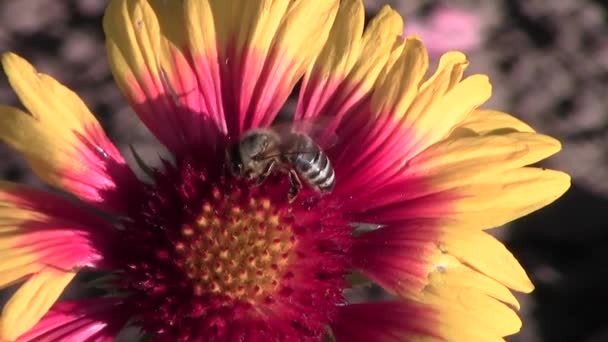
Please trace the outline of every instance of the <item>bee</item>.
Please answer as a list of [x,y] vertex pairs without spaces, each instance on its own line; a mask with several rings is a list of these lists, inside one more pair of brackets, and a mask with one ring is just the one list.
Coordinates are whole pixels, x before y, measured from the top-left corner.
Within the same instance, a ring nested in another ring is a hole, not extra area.
[[288,192],[289,203],[293,202],[303,187],[303,182],[320,194],[330,193],[333,189],[335,184],[335,172],[327,155],[321,146],[310,134],[303,130],[299,132],[293,125],[289,130],[281,129],[280,125],[275,127],[253,129],[245,132],[237,142],[229,145],[226,151],[226,159],[228,168],[233,176],[246,178],[260,185],[275,171],[283,172],[288,174],[290,185]]

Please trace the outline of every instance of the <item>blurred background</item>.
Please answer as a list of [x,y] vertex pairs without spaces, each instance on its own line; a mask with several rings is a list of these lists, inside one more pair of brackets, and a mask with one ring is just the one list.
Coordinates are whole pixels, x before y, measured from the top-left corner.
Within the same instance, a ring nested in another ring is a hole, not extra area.
[[[546,209],[520,220],[497,232],[526,268],[537,288],[531,296],[521,296],[524,325],[521,333],[507,340],[515,342],[559,341],[578,341],[593,342],[608,341],[608,321],[605,309],[608,303],[608,196],[608,2],[577,0],[456,0],[448,1],[416,0],[367,0],[366,4],[370,18],[384,4],[388,3],[405,17],[407,33],[416,33],[423,37],[434,61],[442,52],[452,49],[465,51],[470,59],[469,73],[481,72],[490,75],[494,88],[493,97],[486,106],[515,114],[541,132],[557,137],[564,145],[563,151],[546,162],[545,166],[567,171],[573,178],[573,187],[564,197]],[[0,5],[0,52],[11,50],[27,58],[41,71],[52,75],[80,95],[97,116],[113,141],[126,153],[131,142],[148,161],[156,160],[160,146],[137,120],[113,82],[106,59],[100,20],[107,0],[1,0]],[[40,185],[21,158],[0,145],[0,178]],[[19,105],[3,73],[0,77],[0,103]]]

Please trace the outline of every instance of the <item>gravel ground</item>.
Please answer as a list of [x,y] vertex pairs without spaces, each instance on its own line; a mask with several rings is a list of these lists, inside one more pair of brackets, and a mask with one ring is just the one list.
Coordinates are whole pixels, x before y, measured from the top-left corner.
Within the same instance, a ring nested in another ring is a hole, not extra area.
[[[490,74],[494,87],[494,95],[488,106],[514,113],[542,132],[558,137],[564,144],[564,151],[544,164],[573,174],[574,186],[566,196],[547,209],[514,223],[500,233],[529,272],[537,288],[532,296],[523,297],[524,329],[512,341],[580,341],[591,342],[608,341],[608,331],[604,315],[597,315],[608,303],[605,285],[608,278],[608,259],[605,255],[608,245],[608,233],[603,223],[608,219],[608,161],[608,98],[605,94],[608,87],[608,5],[603,1],[565,0],[546,1],[536,0],[456,0],[443,3],[463,9],[477,17],[481,44],[467,48],[471,61],[470,71]],[[136,144],[149,163],[155,161],[160,147],[134,116],[112,81],[104,52],[101,19],[106,0],[57,1],[49,0],[5,0],[0,3],[0,51],[12,50],[27,58],[42,71],[52,75],[77,92],[97,115],[113,141],[126,153],[130,143]],[[40,185],[19,157],[0,145],[0,178]],[[420,25],[427,24],[440,3],[436,1],[395,0],[390,3],[406,17],[406,21]],[[0,103],[19,105],[4,76],[0,74]],[[367,1],[370,11],[377,10],[379,1]]]

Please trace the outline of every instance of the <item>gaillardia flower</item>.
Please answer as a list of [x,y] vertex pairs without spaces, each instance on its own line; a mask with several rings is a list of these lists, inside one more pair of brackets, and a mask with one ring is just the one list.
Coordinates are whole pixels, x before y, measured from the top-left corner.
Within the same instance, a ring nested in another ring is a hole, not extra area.
[[[6,182],[0,184],[0,286],[22,283],[4,307],[0,321],[1,341],[110,341],[125,327],[135,327],[155,341],[320,341],[325,338],[341,341],[411,341],[415,340],[494,341],[519,330],[518,303],[510,290],[529,292],[534,288],[523,269],[503,245],[483,230],[501,225],[551,203],[568,189],[570,177],[560,172],[528,166],[557,152],[561,145],[506,113],[478,109],[490,96],[491,88],[486,75],[462,76],[468,62],[462,53],[446,52],[432,76],[426,77],[429,56],[418,37],[402,37],[403,22],[388,6],[365,26],[362,0],[189,0],[179,1],[113,0],[104,17],[107,48],[114,77],[138,116],[173,155],[149,172],[152,180],[140,182],[78,96],[12,53],[1,59],[8,79],[27,111],[0,106],[0,139],[25,157],[37,175],[49,184],[80,199]],[[288,200],[289,178],[284,172],[272,172],[264,183],[232,176],[226,164],[226,148],[250,129],[270,126],[296,85],[299,97],[294,119],[313,122],[322,115],[324,134],[334,133],[340,140],[325,151],[335,171],[334,191],[322,195],[306,184],[293,202]],[[86,299],[58,300],[64,289],[82,268],[104,273]],[[349,297],[347,293],[369,283],[386,290],[383,301]]]

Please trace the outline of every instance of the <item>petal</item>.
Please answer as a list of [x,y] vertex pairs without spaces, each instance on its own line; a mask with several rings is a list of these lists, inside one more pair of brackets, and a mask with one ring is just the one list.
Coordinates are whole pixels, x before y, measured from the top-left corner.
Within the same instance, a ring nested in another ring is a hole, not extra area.
[[354,125],[348,128],[341,129],[338,133],[339,137],[350,136],[351,138],[345,141],[334,149],[342,149],[338,155],[329,151],[332,162],[335,168],[337,182],[333,193],[349,198],[354,192],[359,195],[367,193],[359,190],[362,185],[369,191],[373,191],[388,180],[393,174],[388,171],[399,167],[394,165],[398,160],[402,167],[404,163],[402,155],[404,148],[413,137],[413,133],[390,118],[377,118],[371,125],[357,127]]
[[486,233],[481,231],[460,231],[449,229],[445,229],[439,240],[439,247],[443,253],[452,255],[463,263],[512,289],[522,292],[530,293],[534,287],[521,266],[512,254],[508,251],[504,245],[493,237]]
[[332,331],[338,342],[347,341],[351,342],[368,341],[391,342],[422,341],[468,341],[472,342],[503,341],[492,329],[487,328],[479,318],[460,308],[448,305],[426,304],[411,301],[401,302],[394,301],[345,305],[339,309],[337,320],[331,325]]
[[438,250],[436,246],[442,231],[437,226],[424,222],[418,222],[400,226],[386,226],[374,231],[368,232],[356,238],[352,249],[353,261],[353,267],[364,273],[367,277],[391,292],[403,295],[416,294],[424,288],[428,282],[427,278],[430,272],[432,262],[436,255]]
[[531,127],[520,120],[506,113],[492,110],[475,110],[460,124],[455,129],[452,135],[457,136],[472,135],[485,135],[516,132],[524,132],[531,133],[535,132]]
[[392,181],[383,186],[353,197],[349,207],[365,213],[358,219],[365,222],[385,223],[422,217],[442,218],[452,225],[459,224],[473,228],[492,228],[529,213],[550,203],[563,194],[569,186],[569,176],[554,171],[538,169],[519,169],[524,166],[537,162],[559,151],[560,143],[549,137],[533,133],[514,132],[500,135],[472,136],[450,139],[437,143],[407,163],[403,171]]
[[474,335],[476,341],[503,341],[502,337],[517,333],[521,328],[521,320],[511,308],[496,300],[474,290],[466,289],[454,289],[435,292],[435,287],[430,286],[419,297],[420,301],[433,307],[440,311],[440,321],[439,328],[440,334],[450,341],[470,341],[462,338],[468,334]]
[[[468,63],[463,55],[457,52],[444,54],[435,73],[427,82],[422,83],[428,64],[428,56],[420,40],[415,37],[408,37],[400,57],[378,78],[371,101],[370,114],[356,116],[352,123],[348,123],[350,129],[344,129],[350,134],[342,133],[346,136],[354,135],[353,140],[362,142],[353,147],[349,147],[336,161],[336,173],[345,187],[373,180],[368,186],[373,188],[398,175],[406,162],[429,146],[445,138],[474,110],[489,98],[491,88],[486,76],[475,75],[461,81],[462,73]],[[341,173],[347,177],[339,177]]]
[[146,125],[170,151],[179,156],[188,150],[200,146],[213,147],[220,130],[225,124],[218,98],[214,98],[215,94],[200,90],[209,86],[209,76],[199,80],[185,49],[187,44],[183,5],[179,2],[173,1],[115,0],[110,2],[104,17],[104,28],[109,59],[115,79],[136,112]]
[[[483,181],[484,178],[493,178],[496,174],[516,169],[540,161],[559,151],[561,146],[558,141],[550,137],[533,133],[511,133],[504,135],[494,135],[479,137],[467,137],[451,140],[446,140],[431,147],[410,161],[401,176],[405,178],[416,179],[425,179],[430,183],[429,192],[438,193]],[[426,194],[418,193],[419,197]],[[463,197],[459,192],[458,197]]]
[[334,22],[327,42],[320,53],[308,74],[315,74],[319,77],[326,77],[331,74],[335,74],[344,77],[352,68],[358,59],[361,47],[365,16],[363,3],[359,0],[347,0],[341,2],[336,18]]
[[55,301],[80,267],[104,267],[101,248],[107,248],[111,228],[98,217],[56,195],[9,183],[0,182],[0,288],[18,282],[25,281],[5,306],[0,319],[0,339],[8,339],[12,340],[35,324]]
[[16,342],[45,341],[88,342],[113,341],[116,336],[129,318],[124,307],[121,307],[119,300],[111,298],[102,298],[56,303],[39,322],[26,333],[18,338]]
[[528,292],[533,288],[525,273],[515,258],[498,242],[485,233],[466,231],[455,235],[448,229],[423,223],[398,226],[388,226],[365,234],[358,238],[353,248],[354,258],[354,266],[368,277],[390,292],[405,299],[418,301],[454,311],[465,312],[489,333],[495,337],[505,336],[516,333],[522,324],[512,308],[519,309],[519,304],[508,288]]
[[[432,265],[431,272],[428,276],[427,291],[430,286],[438,295],[443,296],[442,292],[453,293],[464,290],[479,293],[498,300],[518,310],[520,306],[517,300],[506,285],[500,282],[473,268],[468,264],[454,256],[444,252],[435,256],[435,261]],[[521,273],[517,277],[525,286],[519,288],[529,291],[531,283],[527,277],[520,277]],[[509,262],[502,263],[502,265],[513,266],[511,268],[520,270],[519,264],[510,258]],[[508,283],[512,284],[516,282],[507,281]],[[501,245],[503,251],[505,247]]]
[[94,215],[56,195],[6,182],[0,182],[0,287],[6,286],[47,267],[69,271],[79,267],[101,267],[103,259],[101,249],[111,237],[111,227]]
[[24,283],[4,306],[0,320],[0,339],[7,340],[13,340],[34,326],[55,302],[68,284],[72,280],[76,273],[59,270],[52,267],[46,267],[32,276]]
[[371,103],[372,112],[381,115],[393,114],[397,116],[402,116],[410,105],[417,95],[419,90],[419,85],[426,73],[428,66],[428,55],[421,40],[415,36],[411,36],[406,39],[404,48],[398,60],[383,74],[375,88]]
[[364,101],[369,95],[376,79],[382,70],[392,52],[400,45],[403,23],[398,13],[386,6],[372,19],[363,32],[364,20],[364,9],[361,0],[350,0],[340,2],[340,8],[330,34],[328,41],[313,65],[306,74],[300,91],[300,95],[296,112],[296,119],[310,118],[322,115],[330,115],[336,118],[336,125],[344,116],[356,114],[352,110]]
[[[428,57],[424,48],[418,47],[424,54],[419,63],[411,65],[396,63],[388,72],[386,77],[380,80],[372,100],[372,112],[382,115],[389,115],[415,133],[413,139],[404,150],[406,156],[412,156],[445,136],[455,125],[461,121],[475,108],[487,100],[490,94],[490,88],[486,77],[481,75],[474,75],[461,82],[462,74],[468,63],[464,55],[457,52],[446,53],[440,60],[437,70],[426,82],[420,84],[428,65]],[[416,78],[400,77],[405,73],[411,73],[411,69],[415,70]],[[384,96],[388,92],[393,96]]]
[[[439,76],[430,80],[427,88],[422,87],[421,91],[406,114],[406,119],[410,122],[416,133],[414,142],[405,155],[414,156],[427,147],[439,141],[450,133],[455,126],[463,120],[475,109],[489,99],[491,92],[491,88],[488,78],[483,75],[473,75],[456,84],[452,89],[448,87],[452,81],[454,69],[459,71],[463,68],[458,64],[453,64],[449,73],[444,77]],[[448,89],[444,96],[438,99],[443,90],[442,86]],[[441,74],[442,69],[438,69],[437,74]]]
[[122,191],[126,187],[138,184],[134,175],[114,145],[109,141],[100,125],[79,98],[72,92],[47,75],[38,73],[30,64],[16,55],[7,52],[2,59],[4,69],[13,88],[31,115],[12,107],[0,106],[0,139],[25,156],[36,174],[50,184],[59,187],[108,210],[121,211],[128,207],[129,195]]
[[460,186],[450,191],[461,199],[454,202],[451,210],[452,214],[446,216],[446,221],[450,221],[453,227],[467,227],[471,229],[486,229],[500,226],[537,210],[553,202],[566,192],[570,186],[570,177],[565,173],[553,170],[532,168],[522,168],[493,175],[497,178],[486,178],[470,184]]
[[[356,240],[353,251],[354,266],[389,291],[404,297],[412,297],[431,286],[435,286],[447,291],[465,289],[479,292],[518,308],[519,304],[507,288],[528,292],[533,288],[525,273],[515,258],[497,241],[492,239],[485,233],[468,231],[456,234],[447,229],[435,226],[426,222],[419,222],[384,227],[378,230],[364,234]],[[468,248],[483,242],[477,254]]]
[[[351,137],[347,142],[357,141],[357,144],[345,144],[343,153],[333,160],[337,175],[344,187],[348,188],[354,184],[361,184],[363,179],[373,178],[383,171],[387,164],[402,155],[404,148],[404,142],[411,140],[413,131],[409,128],[399,124],[392,116],[385,113],[392,113],[396,108],[406,106],[415,98],[417,91],[417,84],[423,79],[428,63],[428,57],[421,41],[414,37],[410,37],[405,42],[402,52],[391,67],[391,72],[381,77],[377,82],[372,100],[372,107],[379,107],[374,111],[364,110],[365,115],[358,115],[347,119],[338,132],[341,137]],[[384,113],[377,116],[372,113]],[[398,152],[394,151],[398,146]]]
[[497,124],[466,123],[469,133],[455,135],[431,146],[407,162],[401,174],[393,181],[371,192],[358,190],[362,195],[351,195],[350,209],[361,212],[355,221],[382,224],[383,228],[360,235],[353,247],[353,266],[389,291],[401,297],[449,309],[449,319],[442,323],[447,326],[448,336],[462,330],[461,323],[453,324],[464,312],[488,333],[483,335],[489,339],[513,334],[520,329],[521,321],[507,304],[518,309],[518,304],[507,288],[528,293],[534,288],[524,270],[513,256],[500,242],[481,230],[497,226],[527,214],[552,202],[569,188],[569,176],[556,171],[525,167],[559,151],[561,144],[552,138],[535,133],[502,114],[490,114],[489,118],[498,118],[507,129],[498,128]]
[[[518,203],[521,199],[521,193],[535,194],[544,189],[547,184],[539,183],[538,188],[527,191],[520,191],[518,196],[512,196],[506,201],[503,208],[493,208],[487,211],[487,219],[472,207],[466,221],[458,218],[458,214],[443,212],[432,207],[431,203],[440,201],[429,200],[429,209],[419,206],[412,210],[396,206],[394,213],[387,213],[395,217],[400,216],[404,221],[388,225],[381,229],[367,233],[358,238],[353,250],[354,266],[388,290],[409,299],[418,299],[432,289],[434,295],[444,298],[454,292],[465,291],[476,293],[508,304],[518,309],[517,301],[507,292],[507,287],[522,292],[530,292],[533,287],[524,270],[510,252],[499,242],[488,234],[474,229],[479,229],[478,223],[481,219],[481,227],[485,227],[489,220],[511,220],[505,218],[503,212],[516,217],[535,209],[523,205],[526,211],[513,215],[513,209],[521,208]],[[505,335],[515,332],[519,326],[514,319],[499,333]],[[489,193],[485,201],[491,201],[496,197],[509,196],[500,191]],[[490,300],[489,310],[499,310]],[[382,217],[382,212],[377,212],[378,217]],[[557,187],[550,184],[551,189]],[[486,312],[490,316],[495,314]],[[485,194],[482,190],[479,194]]]
[[404,341],[410,340],[415,336],[428,335],[440,338],[434,326],[437,321],[437,312],[431,308],[416,303],[394,302],[380,302],[376,303],[366,303],[345,305],[339,308],[336,321],[330,326],[337,342],[347,341],[352,342],[375,341],[381,342]]
[[[224,107],[223,88],[225,82],[222,78],[221,69],[223,64],[231,61],[224,56],[220,56],[219,44],[225,44],[225,40],[221,43],[219,39],[225,39],[225,30],[228,23],[219,19],[220,14],[214,12],[218,5],[211,1],[205,0],[201,1],[183,1],[183,12],[187,43],[188,48],[184,49],[192,60],[193,69],[199,86],[201,100],[205,102],[203,112],[208,114],[217,121],[221,131],[227,133],[226,119],[227,113]],[[217,34],[216,29],[223,33],[223,35]]]
[[339,5],[338,1],[332,0],[296,1],[281,0],[273,1],[269,0],[241,2],[221,0],[223,1],[185,1],[186,27],[194,63],[199,79],[216,78],[218,68],[221,81],[221,89],[217,87],[219,83],[215,82],[211,88],[202,90],[213,92],[223,99],[223,108],[229,134],[237,135],[252,127],[269,125],[273,120],[295,85],[321,50],[327,38]]

